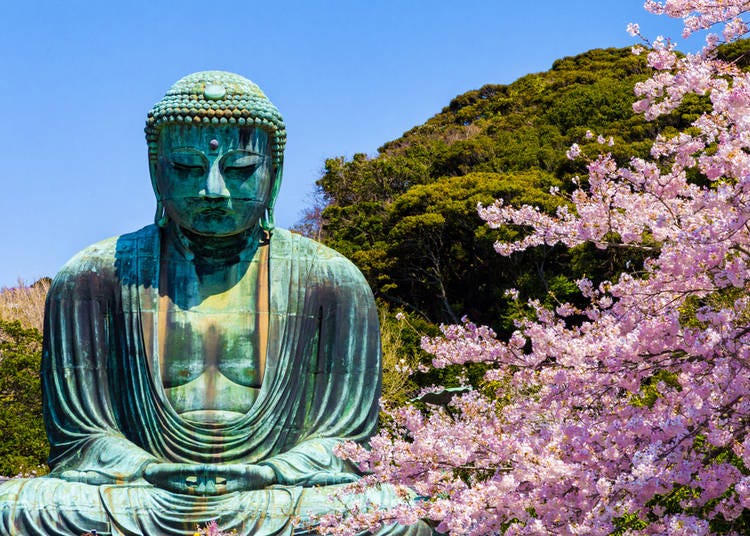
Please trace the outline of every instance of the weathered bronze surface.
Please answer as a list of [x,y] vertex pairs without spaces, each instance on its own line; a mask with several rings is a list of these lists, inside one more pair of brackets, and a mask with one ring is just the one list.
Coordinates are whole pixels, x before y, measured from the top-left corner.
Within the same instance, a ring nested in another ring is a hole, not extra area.
[[[194,534],[196,526],[216,519],[220,527],[244,535],[292,534],[294,515],[304,520],[334,508],[327,498],[336,487],[358,479],[356,470],[332,454],[333,445],[342,440],[364,441],[375,432],[380,379],[378,323],[372,295],[360,272],[341,255],[313,241],[273,227],[273,208],[281,178],[285,133],[280,114],[255,84],[237,75],[214,71],[193,74],[179,81],[151,111],[146,127],[151,174],[157,201],[156,224],[94,245],[77,254],[56,277],[47,300],[42,377],[46,425],[51,447],[49,476],[9,481],[0,486],[0,535],[72,536],[94,529],[100,534],[165,536]],[[388,533],[430,534],[427,526],[387,528]],[[396,500],[388,489],[367,498],[384,506]]]

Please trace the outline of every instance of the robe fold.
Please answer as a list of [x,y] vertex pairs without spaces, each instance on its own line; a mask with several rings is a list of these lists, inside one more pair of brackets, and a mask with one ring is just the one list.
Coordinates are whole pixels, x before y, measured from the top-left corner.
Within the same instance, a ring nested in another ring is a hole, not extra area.
[[[269,313],[266,369],[257,399],[245,416],[223,424],[198,423],[181,418],[170,405],[161,383],[157,334],[161,229],[151,225],[139,231],[95,244],[75,256],[57,275],[47,297],[42,373],[45,420],[50,446],[50,475],[41,478],[10,481],[0,487],[0,535],[76,536],[95,528],[99,534],[170,536],[193,535],[197,526],[215,519],[224,530],[237,530],[240,535],[292,534],[292,517],[303,519],[335,508],[326,498],[336,486],[308,487],[331,473],[352,473],[356,470],[332,454],[333,445],[343,440],[364,441],[375,432],[380,384],[380,358],[377,311],[367,283],[353,264],[329,248],[284,230],[275,230],[269,244]],[[156,488],[142,478],[143,467],[153,462],[204,464],[265,464],[273,469],[280,484],[260,490],[205,497],[175,494]],[[361,499],[386,506],[397,500],[386,490]],[[430,534],[426,526],[416,525],[413,534]],[[391,527],[395,534],[410,530],[405,527]]]

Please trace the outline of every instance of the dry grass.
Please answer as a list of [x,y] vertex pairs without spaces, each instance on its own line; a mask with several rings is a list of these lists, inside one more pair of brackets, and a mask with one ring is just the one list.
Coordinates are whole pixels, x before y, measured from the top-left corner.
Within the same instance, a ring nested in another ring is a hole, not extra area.
[[380,316],[381,340],[383,369],[381,398],[388,403],[396,405],[404,405],[416,387],[412,379],[412,375],[419,362],[415,349],[408,347],[403,339],[405,324],[389,314],[385,307],[380,307]]
[[42,330],[44,314],[44,304],[46,295],[50,285],[50,280],[46,277],[30,285],[26,285],[23,281],[19,280],[17,287],[0,289],[0,319],[7,321],[19,320],[24,327],[31,327]]

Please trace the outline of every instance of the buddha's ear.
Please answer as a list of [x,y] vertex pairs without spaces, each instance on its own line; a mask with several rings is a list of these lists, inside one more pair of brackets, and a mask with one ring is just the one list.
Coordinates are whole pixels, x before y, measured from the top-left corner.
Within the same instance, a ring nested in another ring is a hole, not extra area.
[[260,226],[266,231],[270,233],[275,228],[274,215],[274,208],[278,194],[279,194],[283,171],[283,161],[279,161],[276,165],[274,171],[274,179],[272,183],[268,203],[266,209],[261,217]]
[[156,176],[157,160],[156,155],[149,153],[149,169],[152,186],[157,202],[154,220],[155,224],[160,227],[164,227],[168,221],[168,217],[165,211],[159,190],[158,189]]

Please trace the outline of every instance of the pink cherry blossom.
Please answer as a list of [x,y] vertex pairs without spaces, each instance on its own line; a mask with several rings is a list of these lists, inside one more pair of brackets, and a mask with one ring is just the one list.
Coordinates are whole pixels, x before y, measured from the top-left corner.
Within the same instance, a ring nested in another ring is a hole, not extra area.
[[[483,362],[488,369],[480,389],[456,395],[444,406],[384,408],[394,423],[372,438],[368,449],[349,442],[336,451],[367,474],[348,491],[352,493],[387,484],[399,492],[405,501],[389,511],[354,502],[345,514],[326,516],[320,522],[323,533],[347,535],[389,524],[429,520],[440,532],[456,535],[609,535],[627,518],[639,522],[623,529],[626,534],[704,535],[746,516],[750,508],[750,207],[750,75],[717,58],[715,47],[746,35],[750,0],[648,0],[644,6],[651,12],[682,19],[684,37],[702,29],[712,31],[700,53],[677,56],[674,42],[660,38],[646,45],[653,76],[635,86],[635,110],[650,120],[672,112],[691,94],[707,97],[712,107],[684,132],[655,137],[649,159],[635,158],[623,166],[607,153],[588,160],[588,176],[553,215],[531,206],[511,207],[499,200],[477,210],[491,228],[514,224],[527,232],[515,242],[497,242],[496,251],[505,256],[539,245],[594,243],[599,248],[625,247],[646,252],[647,261],[600,285],[586,279],[577,282],[586,306],[558,303],[552,310],[533,300],[525,304],[530,313],[508,340],[500,340],[493,331],[463,318],[462,324],[442,327],[442,337],[424,338],[421,346],[432,355],[434,368]],[[583,156],[575,144],[566,153],[571,159]],[[641,37],[639,26],[631,24],[627,31]],[[666,500],[677,489],[682,493],[667,504]],[[509,291],[508,298],[519,300],[518,291]],[[602,146],[615,141],[596,137]]]

